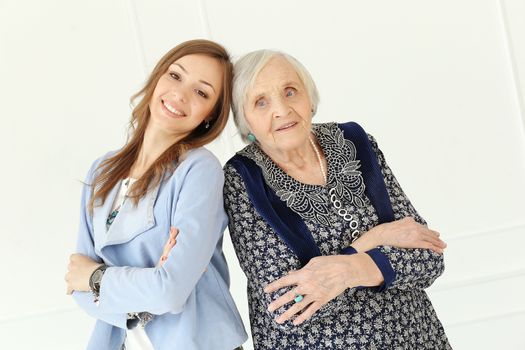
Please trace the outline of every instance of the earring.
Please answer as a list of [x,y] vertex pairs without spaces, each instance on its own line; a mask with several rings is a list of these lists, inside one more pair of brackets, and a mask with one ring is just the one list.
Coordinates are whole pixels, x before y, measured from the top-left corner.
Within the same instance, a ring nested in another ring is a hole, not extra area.
[[205,129],[209,129],[210,125],[210,121],[208,119],[205,123]]
[[247,136],[247,140],[251,142],[255,142],[256,140],[256,138],[250,131]]

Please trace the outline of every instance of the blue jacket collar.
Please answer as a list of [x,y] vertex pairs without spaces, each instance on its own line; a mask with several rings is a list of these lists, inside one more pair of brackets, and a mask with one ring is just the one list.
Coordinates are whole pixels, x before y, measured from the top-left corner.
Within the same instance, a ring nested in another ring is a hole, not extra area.
[[[132,200],[126,200],[123,204],[119,213],[109,228],[106,227],[106,222],[111,210],[116,197],[119,191],[119,185],[117,185],[111,190],[102,206],[95,206],[93,212],[93,228],[95,232],[103,232],[103,234],[95,234],[95,249],[99,252],[107,246],[125,243],[131,240],[135,237],[151,228],[155,225],[154,210],[154,206],[160,186],[159,184],[149,190],[144,197],[140,199],[136,206]],[[126,213],[126,216],[120,214]]]

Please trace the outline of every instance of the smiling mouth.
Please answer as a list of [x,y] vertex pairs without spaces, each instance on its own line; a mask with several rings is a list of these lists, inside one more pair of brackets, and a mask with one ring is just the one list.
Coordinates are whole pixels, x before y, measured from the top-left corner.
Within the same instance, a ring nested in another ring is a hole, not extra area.
[[171,105],[167,102],[163,100],[162,99],[162,104],[165,108],[167,111],[176,116],[183,117],[187,115],[184,112],[177,109]]
[[296,124],[297,126],[297,122],[292,122],[288,123],[278,128],[276,131],[281,131],[286,130],[295,126]]

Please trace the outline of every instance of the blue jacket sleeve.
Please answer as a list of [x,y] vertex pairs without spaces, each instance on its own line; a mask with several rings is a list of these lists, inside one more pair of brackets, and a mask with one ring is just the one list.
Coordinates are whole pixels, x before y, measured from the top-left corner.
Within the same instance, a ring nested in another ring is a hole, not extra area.
[[[95,161],[88,173],[82,190],[80,210],[80,219],[77,242],[77,247],[76,251],[81,254],[88,256],[98,262],[103,262],[101,258],[95,253],[93,235],[93,230],[91,216],[88,209],[88,205],[91,198],[91,189],[89,185],[93,182],[95,171],[101,159]],[[91,292],[81,292],[75,291],[72,295],[77,304],[92,317],[121,328],[126,328],[127,313],[118,313],[102,312],[94,302],[94,298]]]
[[224,177],[219,161],[210,153],[198,153],[197,157],[187,158],[184,173],[175,179],[182,182],[174,211],[171,218],[171,225],[179,229],[177,242],[163,266],[151,268],[123,267],[108,267],[101,282],[99,309],[103,312],[120,313],[136,310],[146,310],[152,314],[177,313],[182,311],[187,300],[209,263],[219,240],[227,223],[227,218],[224,212],[222,190]]

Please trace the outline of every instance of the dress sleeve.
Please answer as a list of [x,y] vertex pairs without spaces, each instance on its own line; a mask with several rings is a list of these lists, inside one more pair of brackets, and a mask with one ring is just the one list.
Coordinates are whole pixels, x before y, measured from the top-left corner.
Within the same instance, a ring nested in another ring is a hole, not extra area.
[[[77,253],[85,255],[98,262],[103,262],[101,258],[95,253],[93,235],[92,218],[88,209],[88,205],[91,198],[91,189],[90,184],[93,183],[95,170],[100,162],[100,159],[94,162],[94,163],[89,171],[84,183],[81,196],[80,215],[80,220],[77,241]],[[94,301],[94,297],[91,292],[84,292],[74,291],[72,295],[78,305],[91,316],[97,319],[120,328],[126,329],[127,314],[123,312],[119,313],[109,312],[104,312],[98,308]]]
[[176,244],[169,253],[169,257],[161,267],[148,268],[126,267],[108,267],[101,281],[99,309],[105,312],[121,313],[136,310],[146,310],[154,314],[179,313],[183,311],[186,301],[209,264],[216,246],[222,236],[227,220],[224,210],[222,193],[224,177],[219,161],[209,152],[201,156],[194,157],[182,180],[183,182],[171,220],[171,225],[178,228],[180,232]]
[[[385,284],[378,289],[381,291],[389,288],[410,289],[424,289],[430,286],[444,271],[444,260],[443,255],[434,252],[428,249],[407,249],[388,246],[380,246],[369,253],[380,269],[385,277]],[[402,189],[387,163],[383,154],[379,148],[375,139],[369,134],[369,139],[376,154],[385,182],[396,220],[406,217],[412,217],[421,224],[426,225],[425,220],[419,215]]]
[[[251,309],[256,308],[258,313],[266,313],[270,319],[274,319],[288,309],[291,305],[287,304],[273,312],[268,311],[269,304],[293,288],[291,287],[283,288],[271,294],[265,293],[263,289],[268,284],[286,275],[292,270],[301,268],[299,261],[284,243],[280,244],[276,235],[272,233],[273,230],[256,211],[249,198],[242,178],[231,165],[225,165],[224,201],[229,220],[229,231],[234,248],[241,267],[248,280],[251,303]],[[329,302],[316,312],[309,320],[298,326],[293,325],[291,320],[279,325],[273,325],[290,332],[299,332],[310,323],[328,320],[341,309],[343,304],[347,303],[350,297],[356,290],[351,288]]]

